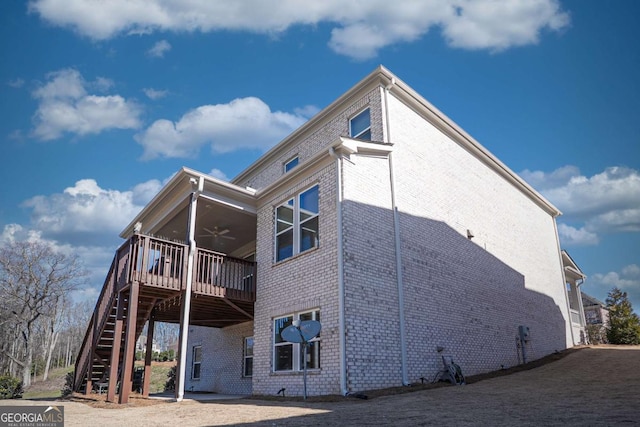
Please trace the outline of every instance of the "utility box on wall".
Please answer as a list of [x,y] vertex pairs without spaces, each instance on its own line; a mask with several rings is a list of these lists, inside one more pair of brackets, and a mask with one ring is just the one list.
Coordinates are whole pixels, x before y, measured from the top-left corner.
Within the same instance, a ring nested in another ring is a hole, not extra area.
[[522,325],[520,325],[518,329],[519,333],[519,337],[521,342],[528,342],[530,338],[530,332],[529,327]]

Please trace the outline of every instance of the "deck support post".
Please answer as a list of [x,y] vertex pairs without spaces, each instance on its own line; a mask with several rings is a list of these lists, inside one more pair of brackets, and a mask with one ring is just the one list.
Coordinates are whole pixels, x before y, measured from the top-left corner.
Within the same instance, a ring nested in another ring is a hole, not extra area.
[[144,397],[149,397],[149,391],[151,372],[151,367],[153,348],[153,343],[154,329],[155,323],[153,310],[149,318],[147,332],[145,363],[143,381],[142,393]]
[[194,261],[197,249],[195,238],[196,216],[198,198],[204,187],[204,178],[200,175],[197,185],[197,190],[192,192],[189,208],[188,239],[189,245],[187,267],[182,301],[180,330],[179,341],[180,345],[176,379],[175,397],[178,402],[182,401],[184,397],[186,361],[187,346],[191,305],[191,297],[193,277]]
[[116,322],[114,328],[114,332],[109,372],[109,380],[107,392],[107,402],[115,402],[115,397],[117,390],[120,351],[124,318],[124,303],[123,292],[119,292],[117,299],[117,307]]
[[89,358],[87,371],[86,376],[86,383],[84,395],[90,394],[92,387],[92,382],[93,362],[95,351],[96,344],[97,328],[96,321],[97,323],[97,314],[94,309],[94,313],[92,319],[92,335],[91,333],[92,339],[90,347],[90,354]]
[[125,344],[122,370],[120,374],[120,381],[119,404],[128,403],[132,386],[133,364],[134,360],[137,316],[139,291],[139,282],[133,282],[129,289],[129,297],[125,333]]

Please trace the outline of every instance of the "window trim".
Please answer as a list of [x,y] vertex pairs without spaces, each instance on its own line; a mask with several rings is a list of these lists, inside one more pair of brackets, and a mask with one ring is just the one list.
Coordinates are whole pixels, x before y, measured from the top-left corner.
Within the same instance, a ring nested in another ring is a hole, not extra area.
[[[278,263],[319,247],[320,188],[319,184],[316,183],[301,190],[284,202],[276,206],[274,210],[274,220],[275,224],[274,231],[274,262]],[[303,220],[300,219],[302,213],[300,196],[317,187],[317,194],[318,212],[303,211],[309,216]],[[314,244],[310,247],[301,251],[302,234],[301,230],[305,224],[309,223],[318,218],[318,222]],[[279,259],[278,238],[290,232],[292,233],[292,244],[291,255]],[[292,223],[279,219],[278,214],[279,208],[292,209]],[[287,225],[283,230],[278,231],[279,222],[283,223]]]
[[[356,139],[360,139],[360,136],[368,132],[369,132],[369,138],[366,140],[371,140],[371,111],[369,105],[367,107],[361,110],[352,116],[349,120],[349,134],[351,138]],[[367,110],[369,111],[369,123],[367,127],[361,131],[356,135],[354,135],[352,127],[352,122]]]
[[[191,379],[193,380],[200,380],[202,377],[202,345],[194,345],[192,348],[192,356]],[[195,368],[198,364],[198,377],[195,376]],[[196,351],[199,350],[199,360],[196,361]]]
[[[296,155],[284,162],[283,166],[283,170],[285,174],[286,173],[298,166],[299,162],[299,157],[300,156]],[[296,163],[292,165],[291,165],[294,161]]]
[[[242,376],[246,378],[251,378],[253,375],[253,367],[254,353],[255,341],[253,336],[243,338],[243,361]],[[247,375],[247,359],[252,359],[251,369],[251,373]],[[248,349],[247,344],[248,340],[252,340],[253,342],[251,349],[251,353],[249,356],[247,349]]]
[[[278,374],[289,373],[295,373],[303,371],[303,367],[301,361],[302,348],[300,343],[291,343],[286,341],[276,342],[276,333],[275,322],[280,319],[285,319],[291,317],[292,321],[298,319],[303,315],[311,313],[312,317],[312,320],[318,320],[320,316],[320,309],[318,308],[311,309],[279,316],[272,318],[272,367],[271,371]],[[291,346],[292,350],[292,370],[278,370],[276,360],[276,348],[282,346]],[[321,369],[320,356],[320,352],[321,334],[308,341],[310,343],[317,343],[317,367],[308,367],[306,371],[318,371]]]

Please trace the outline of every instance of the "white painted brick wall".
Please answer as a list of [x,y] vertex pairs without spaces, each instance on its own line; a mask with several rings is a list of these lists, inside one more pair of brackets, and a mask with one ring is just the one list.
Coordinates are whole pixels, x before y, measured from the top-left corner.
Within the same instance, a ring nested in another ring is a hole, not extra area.
[[[185,391],[204,391],[225,394],[252,394],[252,378],[243,376],[243,356],[244,338],[253,336],[253,322],[247,322],[224,328],[213,328],[197,326],[190,326],[187,351]],[[198,381],[191,378],[193,347],[197,345],[202,345],[202,353],[201,376]]]
[[[309,395],[340,394],[339,346],[338,325],[338,302],[336,206],[336,167],[333,163],[315,175],[306,177],[286,191],[262,202],[258,212],[257,225],[257,300],[255,306],[255,354],[253,388],[254,394],[272,395],[285,386],[287,395],[303,395],[303,381],[301,373],[273,373],[273,318],[314,308],[319,308],[322,326],[320,349],[320,371],[309,371],[308,386]],[[302,190],[317,183],[319,187],[320,206],[319,247],[279,263],[274,263],[274,208]],[[374,139],[382,140],[382,113],[380,105],[380,90],[374,90],[357,100],[347,109],[285,153],[274,163],[248,179],[244,184],[256,188],[262,188],[282,176],[282,163],[297,154],[303,162],[342,136],[348,136],[349,118],[367,106],[371,106],[372,134]]]
[[[257,240],[258,285],[255,307],[255,354],[253,388],[254,394],[275,395],[282,387],[286,388],[287,395],[303,395],[303,381],[300,373],[273,373],[273,319],[284,315],[316,308],[320,310],[322,328],[320,346],[320,371],[309,372],[308,385],[308,395],[332,394],[339,393],[338,321],[337,267],[335,217],[336,198],[335,165],[331,164],[318,173],[303,180],[293,187],[265,203],[258,211]],[[274,208],[302,190],[314,184],[319,184],[319,247],[274,264]]]
[[352,156],[353,163],[344,161],[344,257],[347,360],[347,383],[349,391],[356,391],[401,385],[400,343],[398,331],[399,316],[393,219],[388,162],[386,158]]
[[[516,338],[519,324],[531,327],[531,339],[526,349],[530,360],[570,346],[571,340],[561,265],[553,219],[530,199],[460,146],[394,98],[390,97],[391,142],[395,143],[393,155],[396,173],[398,206],[401,213],[405,302],[409,349],[408,360],[410,381],[435,374],[442,364],[436,346],[444,347],[442,354],[452,355],[466,374],[479,373],[517,364]],[[476,235],[471,241],[466,238],[467,228]]]

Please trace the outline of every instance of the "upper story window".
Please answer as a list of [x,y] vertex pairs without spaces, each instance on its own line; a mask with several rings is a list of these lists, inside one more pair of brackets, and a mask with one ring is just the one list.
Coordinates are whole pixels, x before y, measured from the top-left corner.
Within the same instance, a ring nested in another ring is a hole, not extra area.
[[284,164],[284,171],[285,173],[289,171],[298,165],[299,161],[299,157],[297,156],[290,159],[286,162]]
[[371,130],[370,111],[369,107],[358,114],[350,120],[350,137],[365,140],[371,140]]
[[319,186],[315,185],[292,198],[276,208],[275,252],[276,252],[275,260],[280,261],[318,246]]

